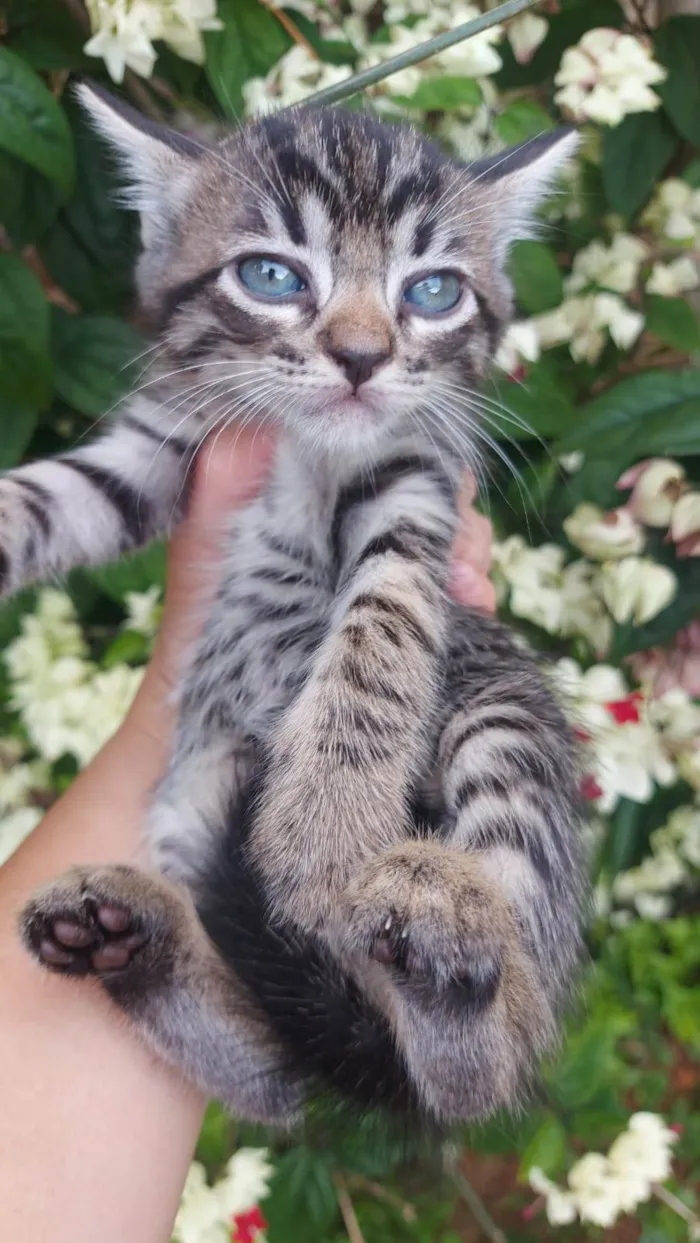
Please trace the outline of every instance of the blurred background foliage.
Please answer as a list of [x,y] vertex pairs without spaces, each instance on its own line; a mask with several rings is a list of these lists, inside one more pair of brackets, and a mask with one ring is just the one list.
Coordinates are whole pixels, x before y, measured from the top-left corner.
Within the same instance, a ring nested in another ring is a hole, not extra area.
[[[691,4],[606,0],[544,0],[512,23],[373,87],[360,105],[422,126],[462,159],[530,138],[564,119],[582,124],[582,154],[546,210],[541,238],[516,245],[510,261],[519,319],[504,345],[481,409],[486,446],[484,503],[497,528],[496,575],[502,609],[572,685],[582,740],[592,746],[586,792],[595,814],[590,843],[597,903],[588,934],[591,962],[565,1044],[525,1113],[456,1135],[448,1147],[406,1164],[406,1145],[381,1142],[369,1124],[292,1143],[258,1135],[210,1107],[197,1154],[213,1179],[242,1144],[271,1144],[274,1172],[263,1208],[270,1243],[369,1243],[540,1239],[560,1230],[574,1238],[605,1225],[616,1237],[653,1243],[700,1236],[695,1210],[700,1158],[700,946],[697,887],[700,865],[698,698],[700,692],[700,327],[697,312],[700,229],[700,17]],[[278,7],[268,0],[10,0],[0,7],[0,468],[60,451],[91,432],[141,376],[148,345],[139,332],[132,278],[137,223],[120,205],[118,171],[72,99],[71,81],[85,74],[102,81],[149,116],[207,136],[224,120],[292,103],[477,14],[480,6],[455,0],[306,0]],[[163,580],[163,551],[156,546],[128,563],[71,576],[64,593],[31,592],[0,609],[0,641],[7,655],[0,670],[0,858],[9,853],[123,715],[149,651]],[[679,1133],[665,1196],[648,1187],[635,1214],[577,1206],[575,1222],[553,1225],[550,1197],[529,1187],[533,1167],[561,1184],[585,1152],[604,1151],[639,1110],[663,1114]]]

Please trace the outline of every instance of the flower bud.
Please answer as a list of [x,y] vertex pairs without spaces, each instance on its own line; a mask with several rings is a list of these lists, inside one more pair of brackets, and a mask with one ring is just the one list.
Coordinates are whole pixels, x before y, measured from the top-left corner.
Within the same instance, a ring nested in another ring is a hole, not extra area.
[[632,494],[626,505],[636,519],[650,527],[663,528],[668,526],[674,509],[685,487],[685,470],[680,464],[670,459],[655,458],[644,461],[623,474],[617,482],[618,489],[633,488]]
[[650,558],[631,556],[617,562],[605,565],[601,571],[601,592],[606,605],[619,625],[633,620],[636,625],[641,625],[650,620],[663,610],[675,596],[678,585],[676,577],[670,569],[655,562]]
[[700,541],[700,492],[694,491],[688,491],[678,498],[673,508],[670,525],[671,537],[676,544],[687,541],[689,537],[697,537]]
[[594,505],[584,503],[579,505],[563,524],[567,536],[585,555],[597,560],[605,560],[621,558],[641,551],[644,545],[644,533],[629,510],[622,508],[607,512]]

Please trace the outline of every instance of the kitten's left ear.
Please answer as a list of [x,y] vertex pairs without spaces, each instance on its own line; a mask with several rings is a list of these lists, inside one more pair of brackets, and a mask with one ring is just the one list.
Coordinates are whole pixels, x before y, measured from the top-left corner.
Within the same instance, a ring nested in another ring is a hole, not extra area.
[[535,227],[534,217],[536,209],[551,189],[560,170],[574,155],[580,142],[580,134],[571,127],[562,127],[472,164],[467,168],[471,181],[478,183],[492,205],[500,223],[499,239],[503,249],[503,259],[511,243],[521,238],[531,236]]
[[126,199],[128,205],[142,213],[143,238],[145,246],[154,240],[161,226],[166,224],[169,210],[177,201],[178,189],[187,183],[197,160],[206,149],[205,145],[146,117],[95,83],[82,83],[75,88],[76,96],[97,130],[105,137],[115,151],[126,172],[129,184]]

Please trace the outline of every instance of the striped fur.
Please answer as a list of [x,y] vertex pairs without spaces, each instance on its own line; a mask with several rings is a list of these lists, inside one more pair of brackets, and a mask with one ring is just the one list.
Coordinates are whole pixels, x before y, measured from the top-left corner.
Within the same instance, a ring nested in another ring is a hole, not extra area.
[[[45,965],[69,974],[95,973],[156,1049],[243,1115],[283,1125],[295,1120],[309,1095],[329,1083],[361,1107],[380,1102],[441,1123],[478,1117],[519,1099],[542,1052],[551,1047],[578,955],[582,878],[573,751],[564,720],[532,661],[497,623],[449,603],[446,589],[460,472],[474,446],[464,427],[472,387],[483,374],[510,313],[510,293],[501,265],[509,240],[571,143],[566,135],[472,171],[458,168],[411,130],[394,130],[362,115],[318,112],[257,122],[209,151],[134,127],[133,116],[95,97],[91,111],[131,164],[145,221],[141,297],[159,332],[160,357],[107,436],[57,461],[21,468],[0,483],[2,569],[7,587],[119,554],[167,530],[186,502],[189,467],[202,438],[234,415],[273,421],[281,428],[276,466],[265,492],[231,524],[217,599],[183,681],[178,739],[148,819],[148,842],[157,877],[122,868],[77,871],[35,896],[22,917],[24,940]],[[282,307],[257,302],[236,279],[236,262],[249,253],[274,254],[307,274],[305,292]],[[464,294],[453,312],[431,320],[407,313],[399,296],[407,281],[446,267],[461,274]],[[338,361],[344,351],[380,359],[354,387]],[[79,931],[66,943],[66,920]]]

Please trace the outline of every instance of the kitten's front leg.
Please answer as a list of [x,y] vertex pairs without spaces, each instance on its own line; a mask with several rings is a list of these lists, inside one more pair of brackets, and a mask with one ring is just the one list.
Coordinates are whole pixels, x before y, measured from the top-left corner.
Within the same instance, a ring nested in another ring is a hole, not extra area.
[[249,847],[271,903],[272,913],[310,931],[323,928],[332,939],[337,897],[358,865],[406,838],[410,819],[409,799],[426,767],[446,634],[445,580],[455,522],[453,485],[434,460],[398,457],[381,465],[366,501],[361,480],[349,486],[339,500],[334,524],[341,553],[340,583],[329,633],[316,656],[311,677],[273,734],[262,806],[251,828]]

